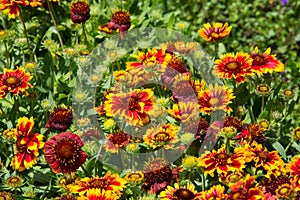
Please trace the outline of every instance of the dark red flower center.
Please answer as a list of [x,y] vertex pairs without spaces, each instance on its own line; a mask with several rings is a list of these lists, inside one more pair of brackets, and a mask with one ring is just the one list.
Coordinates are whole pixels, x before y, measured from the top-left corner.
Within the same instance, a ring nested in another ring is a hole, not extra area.
[[139,101],[139,98],[138,100],[137,96],[131,96],[129,99],[129,106],[128,104],[129,110],[137,110],[139,107],[139,103],[138,105]]
[[185,189],[179,188],[181,189],[177,189],[174,193],[172,199],[175,200],[189,200],[193,199],[195,195],[194,194],[193,192],[187,189]]
[[90,11],[89,6],[87,3],[83,2],[77,2],[72,4],[71,3],[71,8],[70,8],[72,12],[80,13],[84,14]]
[[220,165],[226,165],[228,163],[228,159],[230,156],[228,154],[224,153],[220,153],[216,155],[215,160],[216,158],[216,163]]
[[252,58],[253,60],[252,65],[256,66],[260,66],[264,65],[268,62],[268,58],[267,58],[262,55],[253,55]]
[[19,137],[16,142],[16,145],[18,152],[23,153],[27,151],[26,144],[25,142],[25,144],[21,144],[23,137]]
[[105,189],[109,186],[109,182],[108,184],[107,180],[102,179],[98,178],[99,179],[93,179],[90,183],[90,187],[92,188]]
[[242,192],[234,192],[231,197],[231,199],[236,200],[247,200],[246,196],[245,195],[245,194],[240,193]]
[[227,69],[231,70],[229,71],[235,70],[239,68],[240,68],[240,64],[238,62],[234,61],[235,62],[230,62],[226,64]]
[[159,132],[153,135],[155,136],[153,137],[155,141],[160,142],[165,142],[170,140],[170,135],[168,133],[164,132]]
[[80,149],[78,145],[76,145],[73,141],[65,140],[61,140],[63,141],[58,141],[54,148],[55,154],[55,156],[60,163],[66,164],[70,162],[72,163],[75,162],[76,158],[78,158]]
[[58,108],[60,109],[57,109],[53,112],[51,114],[51,118],[53,118],[55,122],[63,123],[67,121],[65,120],[70,120],[68,119],[73,118],[72,115],[72,111],[68,109]]
[[267,152],[263,151],[259,151],[258,153],[257,151],[257,154],[261,160],[265,161],[263,162],[267,162],[271,159],[270,158]]
[[110,138],[109,137],[110,142],[111,142],[115,145],[119,147],[122,147],[126,145],[126,141],[127,143],[129,139],[129,135],[123,132],[119,132],[119,133],[112,134]]
[[12,76],[8,77],[4,80],[4,85],[8,86],[9,87],[15,88],[21,85],[22,79],[21,81],[18,77]]

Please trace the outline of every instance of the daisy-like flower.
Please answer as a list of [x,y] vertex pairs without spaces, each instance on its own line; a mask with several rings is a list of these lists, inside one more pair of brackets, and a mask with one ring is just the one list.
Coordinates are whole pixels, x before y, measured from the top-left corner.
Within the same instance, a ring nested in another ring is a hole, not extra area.
[[14,200],[11,194],[12,193],[7,192],[3,191],[5,192],[0,192],[0,199],[7,200]]
[[232,27],[233,26],[228,26],[228,25],[227,21],[225,24],[218,22],[217,23],[213,23],[213,26],[209,23],[204,24],[204,28],[200,28],[198,31],[198,34],[205,40],[209,42],[212,42],[220,40],[226,37],[230,34]]
[[72,109],[73,108],[64,108],[60,106],[58,106],[58,107],[53,110],[55,111],[50,111],[50,118],[47,122],[45,126],[45,128],[49,128],[57,130],[64,131],[68,129],[72,123],[73,118]]
[[225,111],[225,112],[229,113],[233,110],[228,106],[230,104],[235,97],[233,94],[233,90],[228,88],[225,86],[214,85],[210,85],[209,84],[208,89],[200,91],[198,94],[199,101],[200,111],[206,114],[210,114],[212,111],[221,110]]
[[77,200],[118,200],[119,198],[120,197],[110,191],[107,191],[95,189],[94,188],[89,190],[88,190],[86,194],[86,195],[78,197]]
[[166,67],[172,58],[172,55],[168,53],[165,52],[165,50],[161,49],[156,50],[158,49],[152,48],[154,49],[148,49],[147,52],[138,51],[138,53],[133,55],[132,56],[132,57],[137,59],[137,61],[127,62],[126,65],[126,69],[129,70],[151,67],[152,67],[155,65],[160,65],[161,68]]
[[159,196],[161,200],[178,200],[176,199],[185,200],[193,200],[196,194],[196,192],[194,188],[194,185],[188,183],[187,185],[183,187],[181,186],[177,183],[175,183],[173,188],[172,186],[167,186],[166,190],[162,191]]
[[13,95],[17,95],[21,92],[25,94],[26,95],[28,95],[29,94],[25,91],[29,88],[33,86],[28,82],[33,78],[31,77],[29,72],[25,72],[25,69],[22,67],[18,67],[18,68],[14,70],[6,69],[5,67],[4,72],[4,74],[0,74],[0,99],[4,98],[8,92],[12,93]]
[[84,23],[90,18],[90,10],[89,5],[87,1],[82,1],[80,0],[74,3],[71,3],[70,8],[71,20],[75,23],[79,23],[77,24]]
[[244,147],[240,148],[236,148],[236,153],[246,155],[245,157],[245,161],[248,162],[254,161],[256,169],[257,168],[262,168],[267,171],[268,176],[269,175],[273,173],[277,170],[281,171],[284,166],[284,163],[280,156],[279,156],[277,151],[273,151],[269,152],[260,144],[258,144],[255,142],[253,142],[252,147],[249,145],[245,145]]
[[154,149],[162,146],[167,149],[171,148],[178,140],[177,136],[178,128],[177,126],[173,125],[170,123],[166,124],[160,125],[159,126],[153,127],[147,130],[143,137],[144,141],[144,143],[148,145]]
[[11,164],[12,168],[19,171],[20,172],[24,171],[26,169],[30,168],[37,163],[39,153],[38,150],[44,147],[44,142],[42,141],[44,136],[38,133],[33,133],[34,121],[32,116],[29,120],[27,117],[23,117],[18,119],[16,140],[16,149],[17,151],[15,155],[12,160]]
[[189,42],[185,43],[181,41],[174,41],[176,42],[171,42],[163,43],[159,45],[160,48],[165,50],[169,52],[176,52],[180,54],[187,54],[195,50],[199,47],[199,44],[196,42]]
[[153,90],[149,89],[136,89],[132,91],[127,93],[122,92],[116,93],[110,93],[106,96],[106,100],[104,103],[104,109],[108,117],[113,117],[117,116],[126,120],[129,124],[134,125],[142,126],[149,122],[150,120],[148,113],[153,107],[154,101]]
[[278,60],[277,61],[276,55],[270,55],[271,51],[271,48],[268,48],[263,54],[259,54],[258,48],[256,46],[254,53],[255,54],[251,54],[251,57],[253,60],[251,68],[253,72],[257,73],[259,75],[266,73],[278,72],[282,72],[284,71],[284,67],[283,63]]
[[18,176],[11,176],[11,177],[7,179],[6,183],[9,187],[14,188],[20,187],[22,184],[22,179]]
[[286,176],[284,175],[283,175],[276,177],[265,178],[261,181],[263,182],[260,184],[264,186],[267,193],[270,193],[274,195],[279,199],[283,200],[287,200],[291,199],[291,195],[294,189],[290,179]]
[[229,186],[229,187],[234,184],[241,180],[244,176],[245,175],[241,172],[237,171],[233,172],[225,173],[220,174],[219,179],[219,181],[225,185]]
[[262,129],[258,123],[254,123],[256,124],[249,124],[245,126],[242,130],[235,138],[236,139],[244,140],[248,142],[250,144],[255,141],[258,143],[263,144],[266,140],[266,138],[264,134],[265,130],[263,127]]
[[181,101],[177,103],[179,104],[173,104],[172,108],[169,108],[167,111],[172,117],[185,123],[186,122],[188,122],[193,119],[197,118],[197,114],[199,109],[199,105],[195,102],[195,103],[191,101],[185,102],[186,101]]
[[193,99],[191,98],[195,97],[196,99],[196,92],[192,85],[191,81],[191,77],[190,74],[186,73],[182,74],[178,73],[174,78],[174,81],[170,88],[172,92],[173,97],[177,100],[182,101],[193,101]]
[[227,199],[230,200],[237,200],[235,199],[244,200],[259,200],[264,199],[264,194],[260,187],[255,187],[254,185],[256,177],[254,176],[250,176],[248,173],[245,178],[230,186],[231,191],[228,195]]
[[91,177],[93,178],[87,177],[83,178],[76,183],[77,184],[72,187],[72,192],[74,193],[78,193],[80,197],[81,196],[87,196],[89,192],[96,191],[101,192],[99,193],[105,192],[109,192],[109,191],[116,196],[119,197],[121,196],[122,192],[125,187],[126,182],[124,179],[120,178],[118,174],[112,174],[108,171],[103,177],[97,177],[99,176]]
[[54,200],[78,200],[77,197],[71,194],[65,194],[63,195],[59,196],[61,197],[55,197]]
[[196,194],[195,200],[209,200],[214,199],[223,200],[227,200],[227,195],[225,193],[225,187],[220,185],[214,185],[208,190],[200,192]]
[[266,96],[270,94],[271,93],[271,89],[270,86],[269,86],[265,84],[261,84],[257,86],[255,92],[256,94],[262,96]]
[[293,131],[293,137],[298,141],[300,141],[300,127],[296,127]]
[[45,159],[55,173],[59,173],[70,174],[76,171],[85,161],[88,155],[80,149],[85,145],[78,135],[74,134],[70,132],[64,132],[49,138],[45,144],[44,151],[44,155]]
[[144,173],[140,171],[135,171],[137,172],[128,172],[125,177],[124,179],[129,183],[137,184],[143,181],[144,177]]
[[30,3],[26,0],[0,0],[0,10],[4,10],[9,9],[8,17],[14,19],[19,16],[20,13],[19,6],[26,6]]
[[233,79],[238,83],[244,82],[247,78],[253,76],[252,65],[252,61],[253,61],[249,54],[240,52],[235,53],[237,54],[232,53],[228,53],[224,54],[221,58],[215,61],[215,64],[213,72],[217,77],[222,78]]
[[290,161],[287,165],[287,171],[290,173],[291,177],[291,181],[296,191],[300,191],[300,156],[298,155],[297,155],[292,158],[291,163]]
[[142,188],[154,194],[154,193],[158,194],[166,188],[170,183],[173,177],[172,170],[169,163],[165,160],[161,158],[156,158],[153,160],[151,160],[147,162],[143,170],[144,174],[144,183],[142,186]]
[[216,170],[218,174],[224,173],[226,174],[229,172],[233,172],[237,171],[242,172],[242,171],[245,166],[245,159],[243,155],[241,154],[233,154],[231,155],[227,153],[226,152],[224,144],[218,151],[212,150],[212,152],[208,152],[201,156],[198,160],[198,165],[199,167],[203,167],[205,171],[204,172],[205,175],[208,174],[213,177],[214,177],[214,173]]
[[15,128],[11,128],[13,129],[8,129],[4,131],[2,132],[4,133],[2,133],[5,138],[8,139],[16,139],[17,131],[17,129]]
[[126,147],[130,140],[130,135],[122,131],[118,131],[118,132],[106,135],[108,140],[107,142],[104,146],[106,150],[110,152],[117,153],[119,148],[121,148]]

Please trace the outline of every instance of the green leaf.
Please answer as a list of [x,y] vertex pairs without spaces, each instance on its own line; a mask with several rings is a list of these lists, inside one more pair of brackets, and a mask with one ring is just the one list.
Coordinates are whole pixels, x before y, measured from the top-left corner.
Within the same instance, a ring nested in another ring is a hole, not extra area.
[[263,111],[263,113],[262,111],[258,117],[259,121],[261,119],[267,119],[268,117],[268,111]]
[[273,143],[272,146],[273,146],[275,150],[277,150],[280,155],[285,159],[286,159],[286,153],[284,147],[277,141]]
[[300,145],[298,144],[294,141],[293,142],[291,146],[294,148],[300,153]]

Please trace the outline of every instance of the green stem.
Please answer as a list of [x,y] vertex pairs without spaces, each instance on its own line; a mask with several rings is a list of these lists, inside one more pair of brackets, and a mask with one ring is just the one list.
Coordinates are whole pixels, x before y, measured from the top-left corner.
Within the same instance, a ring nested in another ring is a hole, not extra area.
[[49,8],[49,12],[52,20],[56,29],[57,35],[59,39],[60,43],[62,49],[64,49],[63,41],[59,32],[56,21],[54,15],[54,13],[52,5],[50,1],[48,0],[46,0]]
[[83,34],[84,36],[86,45],[89,50],[89,44],[86,33],[85,27],[85,23],[82,23]]
[[7,67],[9,68],[10,67],[9,54],[6,40],[4,40],[5,54],[7,62]]
[[214,52],[215,60],[218,56],[218,44],[216,41],[214,44]]
[[134,185],[134,200],[137,200],[137,187],[138,186]]
[[20,17],[22,25],[23,25],[25,37],[26,37],[27,44],[29,51],[30,60],[31,62],[33,61],[33,57],[32,53],[29,39],[28,34],[25,23],[24,18],[22,11],[22,10],[23,9],[19,8]]
[[230,152],[230,139],[226,137],[225,139],[225,143],[226,147],[225,146],[226,150],[226,153],[229,154]]
[[261,108],[261,112],[265,111],[264,110],[265,98],[266,97],[262,96]]

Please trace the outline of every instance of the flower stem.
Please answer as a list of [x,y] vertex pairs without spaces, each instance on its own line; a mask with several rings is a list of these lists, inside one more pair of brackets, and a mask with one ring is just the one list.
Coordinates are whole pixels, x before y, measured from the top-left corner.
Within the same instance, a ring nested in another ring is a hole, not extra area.
[[24,18],[22,11],[22,10],[20,7],[19,9],[21,22],[23,26],[24,30],[24,32],[26,39],[29,51],[30,61],[33,61],[33,55],[32,53],[29,39],[28,34],[25,23]]
[[89,50],[89,44],[86,33],[85,27],[85,23],[82,23],[83,34],[84,36],[86,45]]
[[6,40],[4,40],[5,54],[7,62],[7,66],[9,69],[10,65],[9,54]]
[[263,95],[262,97],[261,108],[261,112],[265,111],[264,110],[265,97]]
[[214,44],[214,52],[215,60],[218,56],[218,44],[216,41]]
[[46,0],[49,8],[49,12],[54,25],[56,29],[57,35],[59,39],[60,43],[62,49],[64,49],[63,41],[62,40],[61,36],[57,27],[57,25],[53,12],[53,8],[51,2],[48,0]]

